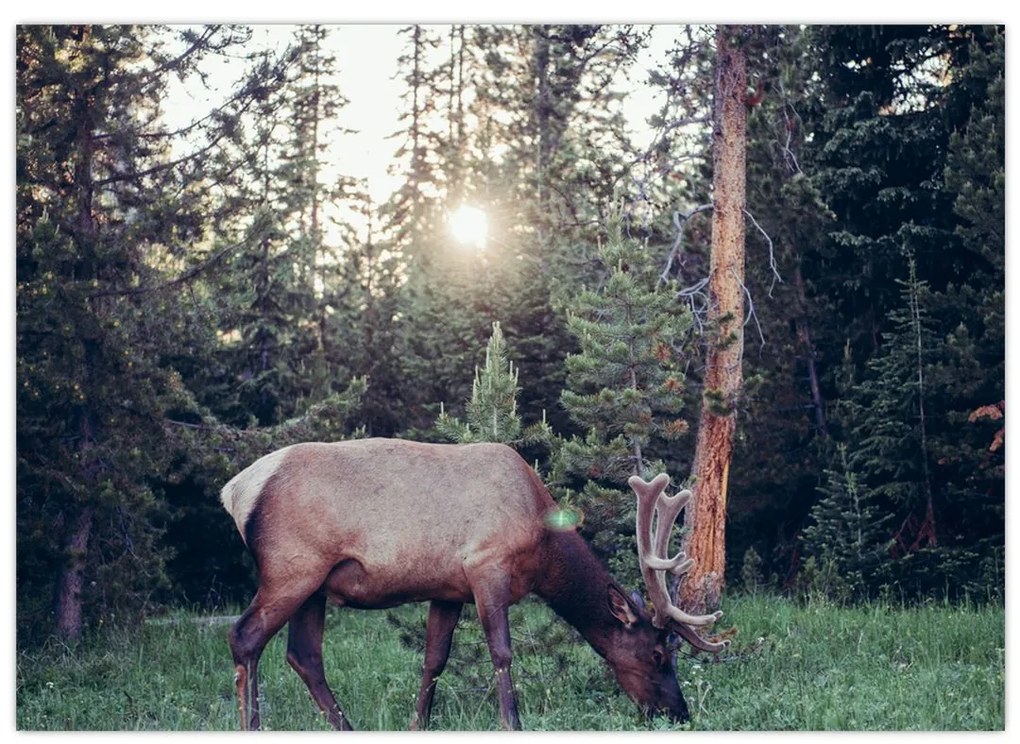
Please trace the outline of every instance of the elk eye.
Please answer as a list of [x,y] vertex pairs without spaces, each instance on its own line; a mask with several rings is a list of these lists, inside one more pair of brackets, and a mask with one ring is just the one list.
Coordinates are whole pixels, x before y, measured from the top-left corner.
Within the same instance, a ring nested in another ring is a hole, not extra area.
[[668,658],[665,652],[657,648],[653,650],[653,660],[656,666],[661,667],[665,666]]

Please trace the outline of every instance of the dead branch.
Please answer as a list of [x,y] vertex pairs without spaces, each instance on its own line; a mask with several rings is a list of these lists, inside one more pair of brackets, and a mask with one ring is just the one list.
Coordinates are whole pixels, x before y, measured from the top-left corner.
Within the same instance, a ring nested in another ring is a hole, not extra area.
[[791,110],[795,118],[802,124],[801,118],[795,107],[789,101],[780,75],[778,81],[780,98],[783,102],[782,111],[784,119],[785,142],[780,146],[785,160],[792,171],[798,174],[804,173],[792,148],[793,135],[796,130],[796,124],[790,117]]
[[772,298],[772,292],[777,281],[782,284],[782,278],[778,271],[775,257],[774,244],[771,238],[768,234],[760,225],[752,214],[745,208],[743,211],[757,229],[764,237],[767,242],[769,249],[769,266],[774,278],[772,283],[769,288],[768,295]]
[[682,289],[676,293],[676,298],[681,298],[686,301],[691,311],[692,320],[699,335],[703,334],[706,319],[709,299],[707,294],[702,291],[709,281],[709,277],[704,277],[692,286]]
[[697,207],[683,214],[676,209],[673,213],[673,222],[677,230],[677,234],[667,259],[666,265],[659,278],[659,284],[667,282],[674,262],[681,253],[683,246],[683,241],[684,227],[687,221],[697,214],[714,209],[714,204],[708,203]]
[[746,327],[753,318],[759,335],[761,348],[765,347],[765,341],[762,329],[758,318],[750,291],[745,284],[740,278],[736,271],[731,269],[731,273],[737,281],[744,293],[748,304],[748,311],[743,324]]

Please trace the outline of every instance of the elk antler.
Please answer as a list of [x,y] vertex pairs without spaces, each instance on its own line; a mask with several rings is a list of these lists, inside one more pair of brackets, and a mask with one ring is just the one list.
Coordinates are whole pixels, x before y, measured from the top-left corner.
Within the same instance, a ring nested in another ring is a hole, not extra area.
[[722,615],[721,610],[707,615],[691,615],[678,608],[670,598],[666,582],[666,572],[680,577],[692,568],[695,561],[686,557],[682,550],[672,558],[668,557],[669,542],[673,526],[680,512],[690,500],[692,493],[686,490],[669,497],[664,492],[670,477],[663,472],[649,483],[636,475],[629,478],[628,483],[637,495],[637,537],[639,561],[642,575],[653,606],[652,624],[663,629],[669,622],[675,631],[695,648],[716,653],[728,646],[728,640],[717,643],[702,639],[692,626],[707,626],[717,621]]

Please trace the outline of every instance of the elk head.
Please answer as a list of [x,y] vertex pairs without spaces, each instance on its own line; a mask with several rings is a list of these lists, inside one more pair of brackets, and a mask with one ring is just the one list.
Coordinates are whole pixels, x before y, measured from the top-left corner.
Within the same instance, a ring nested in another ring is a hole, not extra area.
[[667,715],[673,722],[684,723],[690,719],[690,714],[676,679],[673,657],[669,647],[670,630],[655,627],[648,613],[629,599],[614,585],[609,588],[609,611],[619,622],[606,656],[620,686],[647,715]]

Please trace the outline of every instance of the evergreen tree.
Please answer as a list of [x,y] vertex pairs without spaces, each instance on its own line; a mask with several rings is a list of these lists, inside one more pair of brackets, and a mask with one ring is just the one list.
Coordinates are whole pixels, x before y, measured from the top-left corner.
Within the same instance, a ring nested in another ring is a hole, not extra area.
[[904,306],[893,311],[890,319],[896,324],[895,331],[887,336],[883,351],[869,362],[869,375],[856,386],[847,403],[851,411],[847,431],[856,444],[850,459],[860,472],[866,473],[877,496],[922,521],[913,534],[897,536],[909,542],[900,546],[904,549],[937,542],[931,478],[932,455],[929,442],[930,384],[926,379],[936,342],[924,304],[926,285],[917,279],[915,266],[912,259],[909,263],[909,279],[903,283]]
[[807,588],[838,600],[867,599],[888,577],[888,560],[893,541],[889,538],[891,515],[878,505],[875,494],[861,482],[848,460],[846,445],[838,445],[834,468],[825,471],[826,481],[819,489],[821,497],[811,510],[811,523],[803,530],[803,541],[807,560],[814,561],[817,585]]
[[520,243],[513,247],[565,272],[576,259],[568,255],[595,235],[595,226],[611,211],[613,198],[624,177],[624,160],[631,150],[622,111],[622,95],[614,89],[614,79],[630,66],[645,37],[630,27],[605,27],[593,25],[536,25],[520,27],[479,27],[474,30],[475,45],[486,52],[474,74],[476,95],[467,112],[482,124],[475,146],[468,149],[481,177],[478,188]]
[[170,596],[224,602],[244,590],[249,571],[240,542],[213,538],[233,533],[215,495],[224,482],[263,453],[295,441],[337,439],[359,434],[351,420],[351,411],[366,399],[362,343],[349,329],[365,315],[355,303],[362,301],[361,238],[352,222],[366,216],[366,199],[351,179],[331,173],[338,120],[346,101],[336,84],[337,71],[328,28],[303,25],[294,30],[293,43],[277,56],[263,51],[254,58],[247,78],[267,80],[252,108],[256,116],[239,118],[228,151],[237,161],[223,178],[220,233],[236,241],[224,264],[227,270],[209,275],[200,287],[217,297],[218,307],[213,321],[218,328],[211,355],[228,384],[175,410],[171,429],[179,454],[166,490],[175,512],[166,523],[167,541],[180,549],[170,564],[174,580]]
[[467,404],[464,422],[442,411],[435,428],[448,440],[460,443],[483,442],[497,442],[518,446],[548,441],[551,431],[545,422],[525,427],[517,410],[517,399],[520,389],[518,382],[519,372],[509,359],[499,322],[492,325],[492,334],[486,348],[485,365],[476,370],[471,396]]
[[980,564],[969,567],[966,576],[975,583],[975,595],[1001,597],[1004,591],[1005,513],[1005,459],[1004,455],[1005,361],[1005,34],[1002,26],[967,30],[968,45],[954,87],[960,101],[956,104],[969,112],[966,125],[952,134],[946,163],[946,187],[954,196],[954,211],[959,220],[956,230],[970,273],[931,298],[931,313],[946,334],[942,358],[929,376],[937,386],[936,398],[945,412],[946,426],[933,432],[931,447],[954,526],[943,542],[972,547]]
[[[594,242],[597,216],[620,173],[597,169],[616,162],[624,137],[619,101],[607,94],[609,80],[625,63],[636,42],[627,28],[479,26],[452,33],[450,56],[434,55],[436,65],[427,67],[428,49],[406,56],[409,85],[430,83],[448,91],[447,97],[417,93],[410,97],[412,127],[406,133],[410,148],[431,142],[433,151],[457,153],[446,162],[408,170],[408,188],[432,197],[425,226],[415,232],[415,241],[400,248],[408,269],[403,309],[406,369],[407,391],[416,398],[408,407],[413,421],[423,422],[433,417],[436,400],[462,400],[477,346],[497,319],[515,349],[520,341],[540,355],[541,364],[523,372],[537,376],[522,381],[530,414],[545,409],[555,413],[562,359],[570,345],[561,310],[576,277],[564,279],[559,267],[588,265],[580,245]],[[462,203],[478,203],[489,217],[491,239],[482,256],[470,256],[446,234],[445,215]],[[598,84],[601,92],[585,107],[583,91]],[[430,109],[441,114],[430,119],[425,115]],[[418,31],[411,40],[429,38]]]
[[[408,37],[407,47],[396,62],[406,86],[399,120],[406,125],[397,135],[404,137],[395,154],[397,163],[394,167],[405,178],[391,199],[380,211],[385,229],[393,233],[391,239],[396,250],[406,250],[408,246],[429,236],[436,228],[436,220],[440,216],[434,203],[444,184],[442,172],[434,157],[434,149],[445,149],[449,146],[436,122],[442,109],[439,92],[441,69],[436,68],[433,61],[434,52],[441,43],[434,29],[418,25],[403,28],[400,32]],[[454,116],[447,110],[444,117],[453,129]]]
[[406,426],[406,419],[398,402],[405,399],[402,376],[403,362],[400,356],[400,304],[403,278],[401,256],[393,251],[393,244],[378,237],[373,205],[362,183],[347,182],[338,193],[349,209],[356,209],[357,220],[336,220],[335,224],[343,247],[331,281],[325,285],[324,295],[328,298],[323,324],[324,356],[328,361],[323,373],[325,380],[335,383],[363,376],[368,379],[368,388],[363,396],[361,413],[367,433],[374,436],[392,435]]
[[[73,640],[94,623],[130,617],[144,607],[154,589],[165,582],[166,545],[160,545],[158,523],[164,508],[157,479],[167,469],[169,452],[161,422],[165,411],[186,395],[179,376],[164,363],[168,350],[186,343],[177,333],[189,327],[169,290],[183,285],[191,273],[174,274],[186,254],[204,239],[209,195],[192,184],[203,153],[201,147],[182,156],[170,155],[175,135],[160,123],[158,105],[172,75],[189,75],[204,54],[229,48],[246,37],[234,29],[216,27],[178,32],[183,46],[171,47],[163,30],[117,26],[20,26],[17,35],[17,140],[18,614],[19,641],[52,632]],[[213,122],[201,133],[214,140],[224,132]],[[241,92],[233,104],[244,107],[251,99],[250,91]]]
[[[464,50],[451,52],[450,64],[444,65],[436,52],[442,41],[435,28],[414,25],[401,31],[409,37],[406,50],[397,60],[406,88],[401,119],[405,125],[396,158],[404,182],[380,210],[382,241],[399,266],[403,277],[394,311],[403,320],[394,327],[395,358],[402,360],[393,386],[405,410],[401,420],[392,422],[396,430],[406,434],[427,429],[434,419],[439,401],[466,399],[467,374],[473,364],[473,355],[496,316],[471,318],[472,297],[464,296],[471,291],[479,268],[453,244],[446,230],[446,214],[457,205],[444,203],[448,188],[463,193],[459,163],[447,163],[458,169],[457,186],[436,155],[457,150],[451,138],[463,136],[463,101],[453,91],[462,88]],[[450,95],[442,96],[444,81],[449,84]]]
[[[840,398],[839,409],[861,416],[836,420],[835,438],[847,443],[850,462],[866,487],[878,489],[888,511],[895,513],[899,580],[907,592],[989,591],[977,577],[998,575],[1001,484],[967,417],[987,402],[1001,400],[1003,372],[996,293],[1002,287],[1000,209],[993,206],[1002,160],[996,142],[1001,95],[997,93],[999,28],[916,26],[820,29],[815,32],[826,60],[822,80],[827,109],[820,117],[813,146],[817,181],[835,218],[828,238],[802,254],[805,283],[819,310],[818,343],[832,350],[845,347],[860,382],[849,387],[834,385],[833,364],[821,376],[826,398]],[[956,168],[968,169],[961,138],[972,120],[981,142],[982,172],[973,191],[962,186]],[[988,208],[981,248],[960,239],[967,235],[966,200],[980,191]],[[915,260],[914,301],[898,299],[904,253]],[[894,401],[891,384],[910,392]]]
[[286,51],[277,58],[264,50],[253,60],[246,74],[250,80],[271,76],[273,84],[264,86],[250,113],[235,122],[235,135],[228,145],[231,171],[222,181],[224,217],[219,226],[219,234],[230,237],[236,247],[230,251],[218,276],[219,318],[224,364],[233,378],[229,393],[234,401],[218,403],[217,409],[226,420],[241,425],[251,422],[269,426],[287,417],[297,396],[294,361],[308,357],[315,348],[313,334],[298,319],[310,313],[311,295],[301,270],[307,267],[307,249],[303,250],[297,225],[303,204],[291,198],[287,163],[282,160],[286,138],[286,81],[294,74],[293,55]]
[[[295,71],[287,86],[289,108],[292,112],[288,140],[284,144],[281,159],[286,166],[282,174],[286,186],[285,199],[294,204],[296,219],[291,240],[295,265],[295,280],[307,296],[305,313],[316,326],[315,350],[310,354],[311,384],[306,396],[314,401],[330,393],[332,380],[337,377],[337,364],[327,348],[330,344],[326,332],[327,317],[347,288],[338,273],[344,259],[335,240],[327,240],[328,221],[338,221],[342,230],[347,223],[339,213],[327,220],[327,211],[340,212],[351,201],[356,212],[362,212],[361,195],[344,188],[348,180],[341,177],[335,182],[326,182],[324,173],[333,153],[332,136],[343,131],[338,123],[338,117],[347,102],[336,83],[337,61],[331,50],[330,29],[319,25],[298,27],[294,39]],[[342,237],[349,244],[356,244],[348,230]]]
[[645,245],[624,237],[619,220],[610,226],[610,237],[599,251],[605,276],[597,290],[584,290],[577,295],[567,323],[579,342],[580,351],[567,357],[568,387],[562,394],[562,403],[585,433],[563,442],[558,456],[557,479],[580,492],[573,497],[586,513],[584,529],[597,549],[629,577],[634,573],[633,495],[626,489],[626,478],[635,474],[646,476],[663,468],[662,460],[670,456],[667,444],[685,436],[689,424],[680,415],[684,405],[684,375],[679,361],[691,322],[689,314],[679,306],[670,287],[661,286]]
[[956,252],[951,197],[943,187],[941,178],[951,122],[944,105],[947,91],[940,77],[927,71],[934,60],[951,59],[952,50],[962,42],[946,26],[828,26],[815,29],[822,63],[822,102],[807,123],[816,133],[812,155],[816,164],[811,175],[836,218],[825,240],[804,254],[803,271],[812,291],[825,298],[827,306],[819,309],[839,324],[819,328],[822,343],[840,350],[848,338],[859,370],[876,350],[888,313],[900,302],[896,277],[902,277],[901,254],[905,245],[914,254],[920,277],[939,290],[954,272]]
[[[757,27],[738,45],[752,72],[738,99],[747,116],[747,267],[739,294],[750,303],[720,323],[743,323],[745,387],[738,399],[719,394],[690,345],[705,325],[712,206],[710,122],[714,27],[674,27],[676,42],[651,80],[664,100],[646,153],[633,151],[618,83],[632,73],[647,31],[618,25],[411,25],[398,67],[406,89],[394,168],[404,182],[387,204],[372,204],[362,184],[341,174],[344,97],[337,85],[336,36],[325,26],[295,26],[291,43],[271,51],[244,27],[25,26],[17,28],[16,123],[18,641],[27,643],[56,629],[67,638],[163,601],[230,601],[252,571],[214,494],[224,481],[259,454],[291,441],[362,434],[507,440],[547,472],[557,494],[588,512],[582,529],[625,575],[633,575],[630,473],[693,471],[682,406],[707,397],[741,419],[729,473],[727,547],[732,578],[746,555],[747,576],[815,572],[836,596],[856,599],[895,586],[904,594],[1003,596],[1005,483],[1005,29],[970,25]],[[245,68],[217,106],[178,127],[164,108],[175,85],[210,84],[226,58]],[[485,211],[490,234],[472,248],[453,240],[447,217],[463,203]],[[526,430],[547,412],[548,425],[539,443]]]
[[[357,244],[345,226],[351,212],[362,212],[361,197],[343,177],[326,179],[326,165],[331,155],[329,131],[338,130],[337,116],[347,102],[335,83],[335,57],[328,51],[329,31],[321,27],[298,27],[293,45],[274,60],[267,52],[255,66],[252,75],[266,68],[276,70],[276,85],[266,89],[256,105],[255,117],[239,123],[238,153],[248,161],[228,200],[233,214],[222,230],[237,233],[240,249],[234,252],[220,283],[224,292],[223,333],[237,340],[230,366],[238,370],[237,407],[241,417],[252,415],[259,425],[272,425],[294,415],[333,390],[332,381],[337,379],[339,387],[353,376],[340,367],[342,352],[327,333],[328,315],[339,308],[348,288],[341,273],[346,257],[334,234]],[[331,222],[340,222],[341,230],[327,230]]]
[[[935,330],[935,321],[927,311],[934,298],[926,282],[918,280],[911,260],[908,280],[903,282],[903,307],[890,314],[895,329],[883,337],[882,351],[869,361],[867,372],[861,381],[850,386],[841,402],[841,424],[847,440],[846,460],[860,487],[891,524],[886,528],[889,550],[882,570],[863,586],[873,592],[879,583],[897,583],[905,593],[995,594],[996,586],[986,583],[1001,557],[995,549],[999,533],[993,523],[967,535],[975,524],[996,514],[994,494],[975,492],[953,478],[957,468],[947,468],[951,460],[959,461],[970,454],[969,448],[960,446],[959,430],[964,412],[949,413],[957,403],[955,378],[961,370],[957,343],[945,344]],[[954,518],[975,508],[992,509],[988,514]]]

